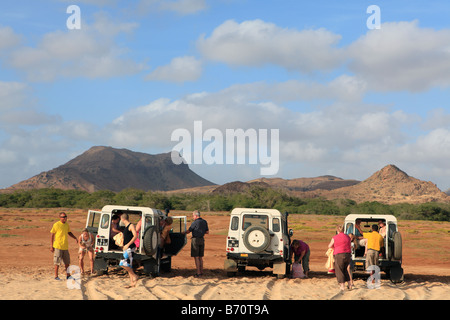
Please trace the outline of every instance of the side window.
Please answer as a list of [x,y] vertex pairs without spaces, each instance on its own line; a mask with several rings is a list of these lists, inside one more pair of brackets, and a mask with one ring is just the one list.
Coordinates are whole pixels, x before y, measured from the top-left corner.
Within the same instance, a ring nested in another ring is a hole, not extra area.
[[101,212],[89,210],[88,215],[88,217],[86,227],[98,228],[100,220]]
[[230,225],[231,230],[235,231],[238,230],[239,224],[239,218],[240,217],[234,216],[231,221],[231,227]]
[[345,231],[345,234],[354,234],[354,228],[353,223],[347,223]]
[[272,231],[275,232],[279,232],[281,230],[280,225],[280,220],[277,218],[273,218],[272,223]]
[[100,225],[102,229],[106,229],[109,228],[109,215],[107,214],[103,214],[101,219],[101,223]]
[[388,237],[391,238],[392,238],[394,232],[397,231],[396,225],[392,223],[389,223],[388,228]]

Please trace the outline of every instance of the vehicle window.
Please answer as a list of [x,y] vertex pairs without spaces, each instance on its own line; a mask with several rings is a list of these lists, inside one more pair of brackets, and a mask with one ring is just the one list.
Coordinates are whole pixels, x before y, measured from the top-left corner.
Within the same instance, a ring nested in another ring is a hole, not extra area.
[[154,225],[153,218],[153,217],[149,215],[145,215],[145,225],[146,227]]
[[232,219],[231,224],[231,230],[235,231],[238,230],[239,224],[239,217],[234,216]]
[[388,227],[388,235],[391,239],[393,235],[393,234],[396,230],[396,225],[391,223],[390,223]]
[[248,227],[253,226],[260,226],[265,228],[268,229],[268,224],[269,220],[267,215],[257,215],[245,214],[243,217],[242,225],[242,229],[245,231]]
[[174,233],[180,233],[186,231],[185,223],[185,219],[183,218],[173,218],[173,222],[171,232]]
[[354,234],[354,228],[353,223],[347,223],[346,229],[345,233],[348,234]]
[[101,220],[101,224],[100,224],[102,229],[108,229],[109,227],[109,215],[107,214],[103,214]]
[[88,227],[98,228],[99,226],[100,219],[101,215],[101,212],[97,212],[93,211],[90,210],[88,214],[89,214],[89,216],[87,226]]
[[272,223],[272,231],[275,232],[279,232],[280,230],[280,220],[277,218],[273,218]]

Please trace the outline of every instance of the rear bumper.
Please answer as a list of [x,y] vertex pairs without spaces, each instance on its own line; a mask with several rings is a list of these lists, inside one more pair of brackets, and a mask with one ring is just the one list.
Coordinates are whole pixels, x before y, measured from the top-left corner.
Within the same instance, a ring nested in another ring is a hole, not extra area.
[[[402,263],[401,261],[382,259],[380,259],[378,263],[378,268],[379,266],[382,271],[388,270],[392,268],[396,268],[401,267]],[[359,270],[365,271],[367,268],[366,264],[366,260],[362,258],[358,258],[360,259],[353,259],[351,263],[352,267],[352,269],[356,271]]]

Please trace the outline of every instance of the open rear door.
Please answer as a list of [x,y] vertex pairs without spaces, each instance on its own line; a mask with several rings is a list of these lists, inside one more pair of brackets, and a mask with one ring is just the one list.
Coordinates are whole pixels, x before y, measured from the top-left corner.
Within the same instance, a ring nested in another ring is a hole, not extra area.
[[102,212],[90,210],[88,212],[86,227],[90,233],[94,234],[95,237],[97,235],[100,223],[100,220]]
[[169,234],[171,239],[171,243],[165,246],[164,249],[165,254],[169,256],[174,256],[178,254],[181,250],[187,243],[187,238],[185,234],[182,234],[186,231],[187,225],[187,221],[186,216],[171,216],[173,220],[172,228]]

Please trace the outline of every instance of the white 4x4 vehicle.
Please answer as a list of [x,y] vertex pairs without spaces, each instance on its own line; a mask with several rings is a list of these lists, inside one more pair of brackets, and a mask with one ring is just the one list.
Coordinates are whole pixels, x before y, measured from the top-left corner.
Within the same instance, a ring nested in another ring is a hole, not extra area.
[[[355,226],[359,220],[360,222],[360,226],[364,233],[371,231],[371,227],[374,223],[378,225],[379,221],[385,222],[386,230],[386,235],[384,241],[384,248],[380,253],[378,266],[382,272],[383,270],[393,283],[403,282],[402,255],[402,238],[397,226],[397,220],[393,215],[369,214],[350,214],[345,218],[344,225],[345,234],[355,233]],[[366,258],[364,257],[365,247],[354,247],[352,250],[353,271],[363,270],[364,272],[367,268],[366,263]]]
[[290,272],[289,249],[290,251],[290,238],[293,234],[292,230],[288,230],[287,213],[281,214],[278,210],[272,209],[257,209],[237,208],[231,211],[230,222],[226,246],[226,253],[227,257],[224,264],[224,268],[229,276],[235,275],[237,271],[244,271],[246,266],[253,266],[261,270],[269,267],[273,268],[273,273],[282,278]]
[[[159,210],[146,207],[133,207],[113,205],[108,205],[103,207],[101,211],[95,211],[89,210],[87,219],[86,228],[95,236],[95,244],[94,249],[95,253],[94,270],[106,273],[110,266],[117,266],[123,257],[123,252],[121,248],[116,246],[113,239],[110,237],[112,218],[115,215],[120,217],[124,213],[129,214],[129,221],[136,226],[141,219],[141,228],[138,236],[139,242],[134,255],[133,262],[141,264],[144,268],[144,272],[153,276],[158,276],[161,269],[167,272],[171,270],[171,257],[176,255],[187,243],[186,237],[182,232],[186,231],[186,216],[171,216],[173,220],[172,228],[170,233],[171,243],[165,246],[163,251],[160,249],[161,235],[160,221],[167,217]],[[124,227],[120,221],[119,228],[123,229]]]

